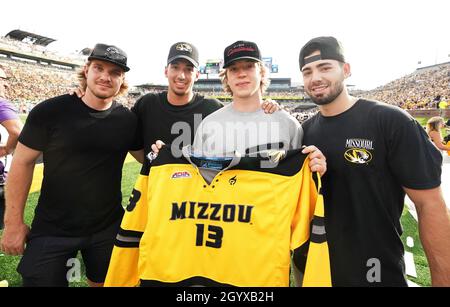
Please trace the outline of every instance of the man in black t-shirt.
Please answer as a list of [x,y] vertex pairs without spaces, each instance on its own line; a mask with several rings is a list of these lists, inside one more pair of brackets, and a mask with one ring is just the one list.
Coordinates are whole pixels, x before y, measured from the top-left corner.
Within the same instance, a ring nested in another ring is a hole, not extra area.
[[[78,75],[81,88],[85,90],[85,95],[81,99],[70,95],[55,97],[38,104],[30,113],[20,136],[10,171],[6,196],[5,230],[1,242],[2,251],[10,255],[23,255],[17,271],[22,275],[24,286],[67,286],[70,278],[78,275],[80,268],[76,258],[77,252],[81,250],[89,285],[101,286],[105,278],[114,240],[123,214],[121,187],[122,168],[127,152],[136,149],[134,138],[137,125],[136,116],[113,99],[126,90],[125,72],[129,70],[126,55],[121,49],[111,45],[97,44],[88,57],[88,61]],[[35,161],[42,153],[44,164],[44,176],[39,199],[30,231],[23,219],[24,208],[32,179]]]
[[[185,42],[177,42],[170,48],[164,73],[168,81],[168,90],[157,94],[147,94],[140,98],[131,109],[136,115],[138,119],[137,142],[143,149],[140,153],[142,157],[134,156],[140,160],[152,151],[151,146],[158,140],[171,144],[177,148],[192,144],[197,126],[206,116],[223,107],[222,103],[216,99],[207,98],[193,92],[193,87],[199,76],[199,61],[197,48],[192,44]],[[261,107],[268,113],[272,113],[278,109],[278,104],[266,101]]]
[[171,46],[167,60],[167,65],[164,72],[168,82],[168,90],[160,93],[152,94],[154,93],[147,94],[140,98],[131,109],[136,115],[138,119],[137,142],[143,150],[141,156],[147,155],[151,150],[151,145],[159,139],[167,143],[190,145],[192,143],[194,135],[194,131],[202,119],[206,116],[222,107],[222,103],[216,99],[209,99],[193,92],[194,83],[198,80],[199,74],[198,65],[199,67],[198,50],[194,45],[186,42],[177,42]]
[[[132,153],[136,160],[142,163],[144,159],[152,150],[151,145],[161,141],[172,144],[176,148],[192,144],[196,129],[203,118],[224,106],[219,100],[207,98],[193,91],[194,83],[199,79],[199,54],[197,49],[193,44],[186,42],[177,42],[170,47],[164,74],[168,81],[168,90],[160,93],[150,93],[140,97],[131,109],[138,118],[138,126],[136,136],[136,145],[141,149]],[[262,107],[266,113],[272,113],[279,109],[279,105],[271,100],[263,102]],[[81,98],[84,94],[81,88],[74,92]]]
[[[321,112],[303,124],[305,144],[313,144],[320,148],[327,159],[327,172],[323,179],[323,192],[325,204],[325,222],[330,252],[332,283],[336,286],[407,286],[403,259],[404,249],[400,238],[402,231],[400,220],[404,206],[405,192],[415,204],[419,219],[420,236],[428,259],[433,286],[450,286],[450,218],[441,191],[441,155],[429,140],[424,130],[409,114],[397,107],[374,101],[360,99],[350,96],[345,85],[345,79],[351,75],[350,66],[346,61],[339,42],[334,37],[319,37],[311,40],[300,51],[300,69],[303,75],[305,91],[318,106]],[[296,259],[298,265],[302,259]]]

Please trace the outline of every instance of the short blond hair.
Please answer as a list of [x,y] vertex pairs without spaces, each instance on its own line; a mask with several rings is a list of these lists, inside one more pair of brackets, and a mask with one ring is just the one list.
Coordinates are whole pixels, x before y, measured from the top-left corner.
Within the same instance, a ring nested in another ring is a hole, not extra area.
[[[85,65],[78,71],[77,76],[79,83],[80,88],[84,91],[86,91],[87,85],[87,81],[84,70],[90,66],[92,62],[91,61],[87,61]],[[125,76],[122,84],[118,92],[114,97],[120,96],[126,93],[129,87],[128,82],[125,80]]]
[[[262,94],[266,91],[270,84],[270,80],[268,76],[268,70],[266,66],[262,63],[258,61],[258,62],[255,63],[259,66],[261,74],[262,79],[261,77],[260,90]],[[229,69],[225,68],[220,72],[219,76],[221,80],[222,86],[225,92],[230,94],[233,95],[233,93],[228,83],[227,72],[228,70]]]
[[444,120],[443,118],[439,116],[437,116],[430,118],[427,122],[426,129],[428,133],[432,131],[438,131],[439,133],[439,126],[441,123],[444,124]]

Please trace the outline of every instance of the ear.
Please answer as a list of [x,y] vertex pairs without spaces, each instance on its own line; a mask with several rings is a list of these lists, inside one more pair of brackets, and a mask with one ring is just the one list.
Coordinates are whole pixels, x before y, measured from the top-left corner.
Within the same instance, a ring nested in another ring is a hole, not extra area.
[[195,81],[193,82],[196,82],[199,78],[200,74],[199,70],[196,70],[195,77]]
[[164,73],[166,78],[168,77],[168,66],[166,66],[165,69]]
[[350,77],[351,75],[351,67],[349,63],[344,63],[343,67],[344,75],[346,79]]

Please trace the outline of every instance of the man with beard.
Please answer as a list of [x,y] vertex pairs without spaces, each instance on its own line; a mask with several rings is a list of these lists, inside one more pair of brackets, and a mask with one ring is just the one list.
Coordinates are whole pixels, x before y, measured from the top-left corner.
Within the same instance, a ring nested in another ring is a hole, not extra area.
[[[170,47],[164,74],[168,81],[168,90],[157,93],[149,93],[139,98],[131,109],[136,114],[138,121],[138,128],[136,132],[136,143],[140,150],[131,153],[139,162],[143,163],[144,159],[151,151],[151,144],[171,143],[175,149],[192,143],[195,130],[204,117],[223,107],[222,103],[216,99],[207,98],[193,91],[194,84],[199,78],[199,51],[193,44],[186,42],[177,42]],[[272,113],[278,110],[279,106],[276,102],[268,100],[261,105],[265,113]],[[83,88],[77,88],[74,93],[79,97],[83,97],[84,93]]]
[[[327,159],[327,173],[323,179],[323,191],[325,203],[325,223],[330,251],[332,282],[334,286],[406,286],[403,256],[404,248],[400,238],[402,231],[400,220],[403,211],[405,192],[415,204],[419,219],[420,236],[428,259],[433,286],[450,286],[450,218],[440,189],[442,156],[429,140],[423,128],[409,114],[397,107],[374,101],[352,97],[345,86],[345,79],[351,75],[350,65],[346,62],[341,45],[334,37],[317,37],[305,44],[301,50],[299,60],[306,93],[318,105],[320,112],[304,124],[304,144],[314,144],[322,150]],[[300,266],[301,259],[296,259],[296,263]]]
[[[136,115],[138,119],[137,140],[142,149],[139,156],[134,156],[142,163],[144,155],[148,155],[151,150],[151,146],[158,140],[168,144],[172,144],[175,149],[192,143],[194,138],[196,128],[206,116],[223,107],[222,103],[216,99],[207,98],[193,91],[194,83],[199,79],[199,54],[197,49],[193,44],[186,42],[177,42],[170,47],[164,74],[168,81],[168,90],[158,93],[150,93],[141,97],[131,109]],[[279,109],[279,105],[271,101],[265,101],[261,107],[265,113],[272,113]]]
[[[8,178],[6,198],[5,228],[1,242],[1,248],[7,255],[23,255],[17,270],[22,276],[24,286],[67,286],[70,272],[80,268],[76,258],[78,250],[83,256],[89,286],[101,286],[104,281],[113,245],[123,213],[121,189],[122,166],[128,151],[134,149],[133,144],[137,122],[135,114],[113,100],[126,90],[125,72],[129,71],[126,54],[120,49],[111,45],[97,44],[88,57],[88,61],[79,73],[80,86],[86,93],[81,99],[75,96],[63,95],[49,99],[37,105],[30,113],[20,136]],[[33,175],[35,161],[42,153],[44,164],[44,178],[31,229],[24,222],[24,210]]]

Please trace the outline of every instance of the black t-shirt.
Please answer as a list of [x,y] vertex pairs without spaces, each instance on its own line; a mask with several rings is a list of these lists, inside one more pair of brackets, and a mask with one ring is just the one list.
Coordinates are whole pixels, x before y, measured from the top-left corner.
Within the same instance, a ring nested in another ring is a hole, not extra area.
[[167,92],[163,92],[156,94],[147,94],[140,98],[133,107],[132,111],[138,116],[137,142],[137,147],[144,148],[145,156],[151,151],[151,147],[157,140],[161,140],[165,143],[180,146],[192,144],[195,135],[195,131],[199,124],[206,116],[223,107],[222,103],[215,99],[207,99],[200,95],[196,94],[188,104],[181,106],[175,106],[169,103],[167,99]]
[[442,157],[439,152],[429,140],[425,131],[410,115],[398,108],[382,103],[360,99],[352,108],[336,116],[325,117],[318,114],[303,124],[304,134],[304,144],[317,146],[327,158],[327,172],[323,179],[323,191],[325,203],[325,219],[329,246],[333,286],[405,286],[403,253],[404,249],[400,237],[402,233],[400,220],[404,204],[404,187],[414,189],[430,189],[440,185]]
[[107,227],[121,218],[123,214],[121,190],[121,178],[123,163],[128,150],[136,150],[133,145],[137,122],[135,115],[129,110],[115,102],[108,110],[98,111],[90,108],[76,96],[64,95],[44,101],[38,105],[30,112],[19,139],[21,143],[33,149],[43,152],[44,174],[41,191],[32,226],[31,235],[80,236],[94,233]]

